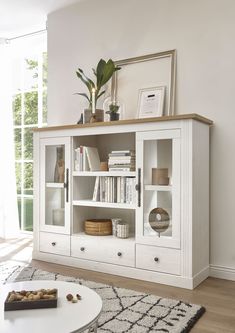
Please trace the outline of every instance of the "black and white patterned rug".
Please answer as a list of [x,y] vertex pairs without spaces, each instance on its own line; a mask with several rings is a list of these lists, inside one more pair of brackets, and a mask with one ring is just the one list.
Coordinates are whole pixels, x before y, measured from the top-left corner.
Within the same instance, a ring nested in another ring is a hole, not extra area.
[[48,272],[37,269],[30,266],[24,267],[7,263],[0,264],[0,283],[4,283],[29,280],[58,280],[82,284],[96,291],[101,297],[103,301],[103,311],[99,321],[99,325],[98,332],[117,333],[151,333],[155,332],[166,333],[184,333],[189,332],[192,327],[205,311],[204,307],[198,305],[185,303],[181,301],[165,298],[121,288],[76,278]]

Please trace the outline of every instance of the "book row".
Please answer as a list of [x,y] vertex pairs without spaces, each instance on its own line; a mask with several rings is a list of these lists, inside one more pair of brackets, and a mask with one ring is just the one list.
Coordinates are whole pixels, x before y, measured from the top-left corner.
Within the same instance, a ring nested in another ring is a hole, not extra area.
[[135,187],[136,181],[134,177],[113,177],[109,176],[103,177],[97,176],[95,182],[94,190],[93,195],[93,201],[107,202],[114,203],[121,203],[134,204],[136,200],[136,192]]
[[74,167],[75,171],[99,171],[100,169],[100,159],[98,151],[96,147],[80,146],[74,150],[75,152]]

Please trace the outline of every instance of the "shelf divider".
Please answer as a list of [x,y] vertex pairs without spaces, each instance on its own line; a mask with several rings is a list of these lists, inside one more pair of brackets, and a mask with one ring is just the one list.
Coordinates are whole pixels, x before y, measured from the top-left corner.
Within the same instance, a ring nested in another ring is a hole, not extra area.
[[64,188],[64,183],[60,183],[50,182],[46,182],[46,187],[49,188]]
[[144,190],[147,191],[172,191],[172,186],[170,185],[144,185]]
[[100,236],[96,236],[90,235],[85,234],[85,232],[81,232],[77,233],[73,233],[72,236],[77,237],[84,239],[94,239],[95,242],[95,239],[98,239],[105,240],[103,239],[110,240],[113,242],[135,242],[135,238],[134,234],[130,234],[128,238],[119,238],[113,235]]
[[110,176],[130,177],[134,177],[136,176],[136,172],[134,171],[73,171],[73,176],[87,177],[88,176]]
[[119,203],[101,202],[99,201],[85,200],[73,200],[73,206],[79,206],[96,207],[110,208],[127,209],[136,209],[136,205],[135,204]]

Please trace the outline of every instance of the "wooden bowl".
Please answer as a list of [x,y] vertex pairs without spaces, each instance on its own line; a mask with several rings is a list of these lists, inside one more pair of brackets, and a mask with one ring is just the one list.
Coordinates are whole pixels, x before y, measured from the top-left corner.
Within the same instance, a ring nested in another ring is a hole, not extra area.
[[111,219],[90,219],[85,221],[85,233],[89,235],[99,236],[103,236],[112,235],[112,223]]

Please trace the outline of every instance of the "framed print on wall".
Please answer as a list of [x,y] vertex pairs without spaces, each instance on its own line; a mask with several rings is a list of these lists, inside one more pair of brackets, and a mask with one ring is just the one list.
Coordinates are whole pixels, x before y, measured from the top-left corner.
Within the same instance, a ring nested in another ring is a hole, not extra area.
[[162,86],[158,87],[140,89],[139,92],[138,103],[138,107],[137,118],[159,117],[163,115],[164,102],[165,92],[165,86]]

